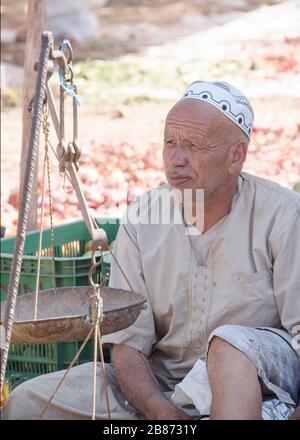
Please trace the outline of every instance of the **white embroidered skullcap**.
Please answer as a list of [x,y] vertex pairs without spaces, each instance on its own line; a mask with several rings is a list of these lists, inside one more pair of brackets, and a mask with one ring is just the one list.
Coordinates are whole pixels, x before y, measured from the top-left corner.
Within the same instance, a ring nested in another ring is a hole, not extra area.
[[190,98],[199,99],[207,102],[211,104],[221,111],[226,116],[234,122],[237,126],[241,128],[246,135],[250,138],[252,132],[254,120],[254,113],[249,101],[239,90],[226,82],[195,81],[189,85],[181,99]]

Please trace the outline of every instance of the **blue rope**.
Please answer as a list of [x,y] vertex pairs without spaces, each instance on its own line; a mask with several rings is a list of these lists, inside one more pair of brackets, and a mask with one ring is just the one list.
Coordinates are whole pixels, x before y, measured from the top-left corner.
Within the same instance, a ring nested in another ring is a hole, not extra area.
[[68,84],[65,82],[63,73],[59,67],[58,71],[59,79],[60,84],[66,93],[73,98],[75,98],[76,103],[79,107],[81,105],[80,102],[80,101],[76,93],[75,92],[75,88],[73,84]]
[[[78,97],[76,93],[75,92],[75,86],[72,84],[67,84],[64,78],[64,75],[60,68],[58,70],[59,80],[60,84],[66,93],[73,98],[75,98],[76,103],[79,107],[80,106],[80,102]],[[70,44],[68,40],[64,40],[62,44],[61,45],[60,49],[63,53],[66,49],[69,49]]]

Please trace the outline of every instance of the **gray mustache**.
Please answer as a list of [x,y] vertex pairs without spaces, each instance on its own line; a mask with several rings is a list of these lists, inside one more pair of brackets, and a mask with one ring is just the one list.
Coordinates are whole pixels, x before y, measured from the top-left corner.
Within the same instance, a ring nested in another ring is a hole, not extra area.
[[170,167],[166,168],[166,174],[177,175],[183,177],[193,177],[193,173],[190,170],[182,168],[175,168]]

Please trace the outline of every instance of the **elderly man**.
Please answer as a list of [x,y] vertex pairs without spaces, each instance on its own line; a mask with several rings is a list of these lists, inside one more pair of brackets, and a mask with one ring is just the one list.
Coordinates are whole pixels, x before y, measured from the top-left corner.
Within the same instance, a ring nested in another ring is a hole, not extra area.
[[[107,366],[108,391],[112,418],[125,419],[188,419],[202,417],[192,405],[176,406],[170,398],[176,385],[188,374],[198,359],[205,360],[212,394],[210,419],[261,419],[263,400],[273,397],[291,407],[296,406],[300,383],[299,333],[300,329],[300,196],[272,182],[241,172],[253,126],[253,111],[246,97],[228,83],[196,81],[190,85],[184,94],[167,115],[163,156],[168,184],[150,192],[149,203],[142,203],[143,196],[130,205],[118,233],[115,252],[133,289],[147,296],[147,307],[131,327],[105,337],[105,342],[112,344],[112,364]],[[73,368],[46,413],[45,418],[77,419],[91,417],[92,363]],[[3,410],[6,418],[37,418],[63,373],[58,372],[26,382],[15,389]],[[128,289],[127,281],[114,262],[111,269],[110,286]],[[174,207],[169,223],[147,221],[156,212]],[[170,195],[169,203],[160,195],[175,189],[181,194],[188,188],[192,194],[190,203]],[[102,386],[97,397],[97,418],[107,418]],[[203,200],[204,206],[202,221],[197,224],[195,212]],[[133,221],[133,211],[139,216],[139,221]],[[173,221],[176,215],[181,218],[181,222]],[[204,196],[197,198],[197,189]],[[186,215],[190,208],[192,215]]]

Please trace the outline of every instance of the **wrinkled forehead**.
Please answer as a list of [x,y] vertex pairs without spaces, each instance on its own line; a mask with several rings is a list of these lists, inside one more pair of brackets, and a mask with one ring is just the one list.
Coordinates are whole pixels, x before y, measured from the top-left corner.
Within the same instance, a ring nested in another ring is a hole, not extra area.
[[177,129],[203,132],[203,131],[207,132],[212,129],[225,127],[224,128],[231,123],[224,115],[211,105],[205,102],[191,98],[179,101],[172,107],[167,115],[165,125],[165,132],[176,131]]

